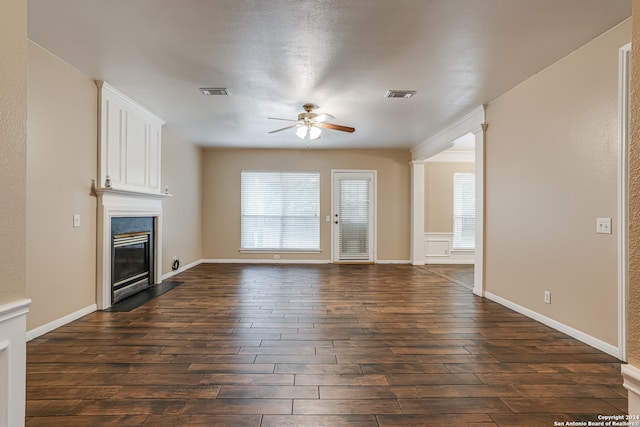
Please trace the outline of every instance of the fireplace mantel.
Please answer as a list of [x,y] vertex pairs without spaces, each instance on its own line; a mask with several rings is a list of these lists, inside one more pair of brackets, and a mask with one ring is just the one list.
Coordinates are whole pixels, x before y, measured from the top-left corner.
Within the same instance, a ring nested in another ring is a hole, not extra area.
[[122,196],[135,197],[155,199],[163,199],[168,197],[172,197],[172,194],[166,193],[157,193],[134,191],[111,188],[103,187],[95,187],[95,185],[92,185],[92,193],[99,198],[104,196],[105,194],[110,195],[118,195]]

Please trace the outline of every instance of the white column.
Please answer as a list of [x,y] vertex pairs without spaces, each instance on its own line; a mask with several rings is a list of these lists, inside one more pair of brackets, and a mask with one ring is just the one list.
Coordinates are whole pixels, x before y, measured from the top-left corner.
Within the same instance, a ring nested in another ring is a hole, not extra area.
[[425,165],[423,160],[415,160],[410,162],[411,168],[411,239],[410,243],[411,257],[411,261],[412,265],[425,265],[425,247],[424,234],[425,212]]
[[640,369],[629,364],[625,365],[621,365],[621,371],[623,378],[623,385],[628,391],[628,414],[635,415],[640,414]]
[[27,299],[22,299],[11,303],[0,305],[0,426],[24,426],[25,406],[26,350],[26,317],[31,301]]
[[473,290],[474,294],[484,297],[484,222],[485,200],[484,190],[485,186],[485,133],[487,128],[487,124],[482,124],[481,127],[473,132],[475,139],[475,166],[476,186],[475,190],[476,210],[475,240],[476,244],[475,251],[474,276],[474,286]]

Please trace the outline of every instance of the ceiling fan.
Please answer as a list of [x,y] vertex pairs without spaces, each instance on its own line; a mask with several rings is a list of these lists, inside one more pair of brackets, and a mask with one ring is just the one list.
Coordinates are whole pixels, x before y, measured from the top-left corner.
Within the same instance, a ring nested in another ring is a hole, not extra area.
[[320,138],[322,128],[337,130],[351,133],[355,131],[355,128],[326,122],[329,118],[335,118],[334,116],[327,114],[319,114],[311,112],[316,108],[315,104],[307,103],[303,105],[304,113],[300,113],[297,120],[278,118],[269,117],[269,119],[296,122],[293,125],[268,132],[271,133],[275,133],[289,129],[297,128],[296,135],[302,139],[312,140],[316,140]]

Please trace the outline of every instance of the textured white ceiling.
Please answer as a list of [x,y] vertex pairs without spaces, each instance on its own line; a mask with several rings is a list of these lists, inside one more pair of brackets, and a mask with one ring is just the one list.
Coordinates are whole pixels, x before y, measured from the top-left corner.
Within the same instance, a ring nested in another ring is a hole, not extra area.
[[[267,133],[287,124],[267,117],[296,118],[306,101],[337,117],[331,122],[357,128],[354,134],[325,130],[321,139],[310,146],[356,148],[413,147],[478,106],[488,102],[632,15],[630,0],[194,0],[29,0],[29,38],[95,80],[104,80],[162,118],[173,131],[197,144],[220,147],[299,147],[307,145],[296,137],[293,130],[272,134]],[[388,89],[413,89],[419,92],[412,100],[383,98]],[[199,87],[227,87],[230,97],[202,96]]]

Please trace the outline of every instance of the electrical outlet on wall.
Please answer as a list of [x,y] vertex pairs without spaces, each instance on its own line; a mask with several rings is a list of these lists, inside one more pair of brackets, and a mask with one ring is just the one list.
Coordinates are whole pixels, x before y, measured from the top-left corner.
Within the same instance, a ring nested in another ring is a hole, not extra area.
[[596,232],[599,234],[610,234],[612,233],[611,228],[611,218],[597,218],[597,225]]
[[551,302],[551,292],[549,291],[544,291],[544,301],[546,304],[550,304]]

